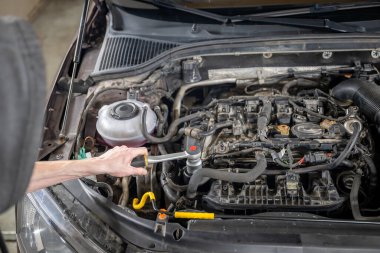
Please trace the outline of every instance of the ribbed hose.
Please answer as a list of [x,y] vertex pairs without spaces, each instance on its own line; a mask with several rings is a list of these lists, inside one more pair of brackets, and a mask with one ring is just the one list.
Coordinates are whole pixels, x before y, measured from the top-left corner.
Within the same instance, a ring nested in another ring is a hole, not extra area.
[[349,79],[342,82],[332,89],[332,96],[339,100],[344,101],[348,100],[353,102],[359,109],[363,114],[367,116],[369,120],[373,122],[379,127],[380,125],[380,87],[373,83],[366,81],[355,79]]
[[267,162],[265,156],[262,152],[256,152],[255,156],[257,161],[257,165],[248,172],[244,173],[235,173],[217,170],[213,169],[203,168],[195,171],[191,177],[189,182],[186,196],[189,198],[195,198],[198,186],[200,185],[204,178],[209,178],[221,180],[229,182],[242,183],[247,183],[256,180],[259,176],[263,174],[267,166]]

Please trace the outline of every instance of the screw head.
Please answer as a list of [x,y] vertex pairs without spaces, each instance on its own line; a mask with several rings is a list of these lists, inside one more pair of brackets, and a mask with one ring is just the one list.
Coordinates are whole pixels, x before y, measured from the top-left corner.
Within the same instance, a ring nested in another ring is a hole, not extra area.
[[58,154],[55,156],[56,160],[59,160],[63,159],[63,154]]
[[325,59],[330,59],[332,57],[333,53],[330,51],[326,51],[322,53],[322,58]]
[[273,55],[273,54],[269,52],[265,52],[264,54],[263,52],[263,57],[266,59],[268,59],[272,57]]
[[376,59],[380,58],[380,50],[372,50],[371,53],[372,58]]

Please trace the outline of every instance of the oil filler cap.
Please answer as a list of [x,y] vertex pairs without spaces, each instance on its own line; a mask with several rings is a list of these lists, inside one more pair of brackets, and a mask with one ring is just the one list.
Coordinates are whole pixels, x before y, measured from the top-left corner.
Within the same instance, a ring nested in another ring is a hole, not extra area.
[[110,111],[111,116],[116,119],[120,120],[124,120],[133,118],[137,116],[139,112],[139,108],[133,103],[127,102],[123,102],[125,103],[120,103],[114,106]]

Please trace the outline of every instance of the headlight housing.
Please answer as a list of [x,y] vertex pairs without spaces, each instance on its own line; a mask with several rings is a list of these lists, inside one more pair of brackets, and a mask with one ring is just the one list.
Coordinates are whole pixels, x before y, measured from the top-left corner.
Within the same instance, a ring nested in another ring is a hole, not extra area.
[[26,195],[23,200],[18,203],[17,208],[16,223],[17,239],[21,253],[48,252],[61,252],[65,253],[80,252],[106,252],[86,236],[86,231],[81,230],[78,226],[71,222],[64,210],[57,204],[52,196],[46,188],[45,189],[32,193]]
[[54,230],[53,226],[46,221],[44,219],[36,210],[28,196],[25,196],[23,200],[18,204],[17,209],[17,234],[18,244],[21,252],[51,252],[70,253],[74,252],[64,239]]

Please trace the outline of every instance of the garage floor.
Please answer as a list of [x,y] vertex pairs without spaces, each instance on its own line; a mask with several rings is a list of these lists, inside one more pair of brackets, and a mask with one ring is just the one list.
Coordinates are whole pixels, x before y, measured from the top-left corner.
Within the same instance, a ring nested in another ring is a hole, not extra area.
[[[47,85],[49,90],[63,58],[76,33],[78,27],[83,1],[79,0],[56,0],[52,1],[46,1],[46,4],[39,10],[38,14],[32,23],[40,39],[43,50],[47,75]],[[0,216],[0,228],[4,233],[4,237],[10,240],[8,243],[10,252],[17,253],[14,233],[15,229],[15,225],[14,208],[12,208]]]

